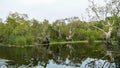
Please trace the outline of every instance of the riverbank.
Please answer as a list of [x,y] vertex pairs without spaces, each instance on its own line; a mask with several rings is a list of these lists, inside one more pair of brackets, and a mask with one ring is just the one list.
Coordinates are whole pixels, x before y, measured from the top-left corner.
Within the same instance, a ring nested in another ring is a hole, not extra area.
[[[86,40],[82,40],[84,41],[71,41],[65,42],[67,41],[63,42],[65,41],[61,42],[52,42],[49,44],[61,44],[74,43],[90,43]],[[102,42],[104,41],[96,40],[98,41],[94,41],[93,43],[97,43]]]
[[[53,42],[48,43],[51,45],[58,44],[67,44],[72,43],[70,44],[79,43],[90,43],[86,40],[82,40],[84,41],[67,41],[69,42],[64,41],[60,42],[56,42],[55,41]],[[4,44],[0,43],[0,46],[5,46],[12,47],[16,46],[14,47],[32,47],[36,45],[36,44],[33,45],[16,45]],[[102,43],[104,41],[96,40],[98,41],[94,41],[93,43]],[[37,44],[38,45],[46,45],[44,44]]]

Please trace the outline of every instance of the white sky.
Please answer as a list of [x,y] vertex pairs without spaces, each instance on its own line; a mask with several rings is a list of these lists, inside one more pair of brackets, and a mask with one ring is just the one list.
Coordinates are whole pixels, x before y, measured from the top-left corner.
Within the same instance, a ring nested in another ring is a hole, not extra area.
[[36,20],[43,21],[41,20],[46,19],[50,21],[55,21],[53,20],[71,17],[75,16],[80,17],[81,17],[81,13],[85,13],[85,8],[89,7],[88,6],[88,1],[86,0],[0,0],[0,18],[4,19],[8,16],[9,12],[15,12],[28,14],[28,15],[30,19],[33,18],[38,19]]

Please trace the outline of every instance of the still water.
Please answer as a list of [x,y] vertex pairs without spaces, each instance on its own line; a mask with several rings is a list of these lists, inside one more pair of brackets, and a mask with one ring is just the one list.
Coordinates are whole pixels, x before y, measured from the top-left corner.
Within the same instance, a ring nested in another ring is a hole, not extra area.
[[104,44],[99,43],[93,44],[84,43],[80,43],[78,44],[57,44],[51,45],[47,48],[41,46],[27,47],[14,47],[0,46],[0,68],[119,68],[120,62],[120,55],[119,51],[120,51],[118,46],[116,45],[113,46],[112,50],[107,50]]

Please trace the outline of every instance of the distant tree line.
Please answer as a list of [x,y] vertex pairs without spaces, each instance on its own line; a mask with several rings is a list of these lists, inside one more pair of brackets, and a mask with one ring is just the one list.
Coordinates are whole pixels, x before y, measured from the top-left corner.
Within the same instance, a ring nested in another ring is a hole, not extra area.
[[14,45],[32,45],[36,43],[40,43],[43,39],[48,38],[50,41],[51,42],[71,41],[79,41],[86,40],[90,42],[94,42],[96,40],[102,40],[100,41],[106,40],[106,43],[111,44],[111,42],[112,40],[120,42],[120,0],[105,0],[105,4],[104,5],[100,5],[93,0],[88,0],[89,2],[89,7],[87,8],[88,16],[90,20],[88,21],[82,20],[77,17],[73,17],[61,19],[56,20],[53,22],[49,22],[49,21],[45,19],[42,21],[41,22],[35,19],[29,19],[28,15],[26,14],[21,14],[17,12],[9,14],[5,21],[2,21],[2,19],[0,19],[0,42],[2,43]]
[[[17,12],[14,13],[10,13],[6,19],[5,21],[0,21],[0,42],[5,44],[16,45],[33,45],[35,43],[40,43],[43,39],[47,37],[51,42],[69,41],[74,41],[89,40],[87,41],[101,40],[103,41],[105,37],[103,33],[97,29],[96,29],[90,26],[94,26],[93,25],[98,27],[107,31],[108,29],[103,26],[100,22],[105,22],[101,20],[99,21],[92,21],[88,22],[82,21],[77,17],[73,17],[62,19],[56,20],[50,24],[49,21],[45,19],[44,21],[40,22],[38,20],[34,19],[29,19],[27,15],[28,14],[21,14]],[[117,30],[116,30],[118,26],[117,23],[115,23],[111,38],[113,39],[111,40],[117,40]],[[109,17],[110,20],[115,19],[116,21],[120,20],[120,17],[114,18],[116,17]]]

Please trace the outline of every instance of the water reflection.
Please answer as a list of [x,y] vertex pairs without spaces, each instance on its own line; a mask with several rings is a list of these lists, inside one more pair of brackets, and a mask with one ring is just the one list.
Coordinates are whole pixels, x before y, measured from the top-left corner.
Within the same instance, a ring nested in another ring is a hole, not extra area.
[[[116,63],[115,65],[113,54],[112,56],[112,51],[107,50],[107,51],[105,55],[105,56],[100,59],[88,58],[83,61],[80,67],[81,68],[116,68]],[[109,57],[109,60],[102,60],[106,57]]]
[[81,68],[116,68],[116,67],[115,63],[112,63],[107,60],[98,59],[88,58],[87,59],[83,61],[80,67]]
[[[8,68],[12,67],[10,68],[61,68],[92,68],[108,68],[106,67],[111,68],[109,67],[115,68],[119,68],[120,60],[118,53],[115,52],[119,52],[115,49],[114,51],[110,50],[107,50],[103,44],[98,44],[90,45],[86,43],[82,43],[80,44],[62,44],[50,45],[48,49],[45,48],[40,46],[30,47],[21,48],[13,47],[0,47],[0,58],[3,58],[1,59],[0,60],[0,66],[3,66]],[[1,62],[2,59],[8,60],[10,61],[7,61]]]
[[7,65],[6,61],[7,63],[9,60],[4,59],[0,59],[0,68],[7,68],[6,64]]

